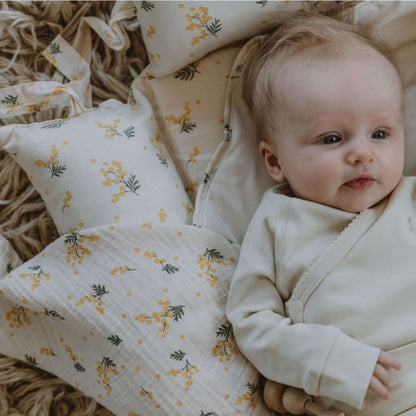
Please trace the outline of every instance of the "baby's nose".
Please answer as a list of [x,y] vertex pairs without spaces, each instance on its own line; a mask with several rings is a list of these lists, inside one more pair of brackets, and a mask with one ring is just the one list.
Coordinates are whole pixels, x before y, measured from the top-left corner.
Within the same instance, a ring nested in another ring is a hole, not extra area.
[[356,143],[348,152],[346,156],[347,162],[351,164],[358,164],[368,162],[372,162],[374,158],[374,154],[370,143]]

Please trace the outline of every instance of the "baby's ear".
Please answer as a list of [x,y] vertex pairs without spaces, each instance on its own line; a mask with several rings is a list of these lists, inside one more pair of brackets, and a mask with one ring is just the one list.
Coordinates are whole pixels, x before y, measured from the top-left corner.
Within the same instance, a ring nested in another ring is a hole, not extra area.
[[265,141],[260,141],[259,145],[259,149],[260,155],[264,162],[268,173],[272,178],[278,182],[284,182],[286,179],[284,175],[278,160],[278,156],[277,153],[271,145]]

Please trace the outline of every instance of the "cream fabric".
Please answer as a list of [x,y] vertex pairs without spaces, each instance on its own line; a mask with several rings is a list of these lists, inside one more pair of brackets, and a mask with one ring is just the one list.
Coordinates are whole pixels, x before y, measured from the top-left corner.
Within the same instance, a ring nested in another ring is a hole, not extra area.
[[[99,108],[82,110],[89,100],[81,100],[88,95],[89,68],[86,61],[60,37],[53,41],[44,54],[59,68],[65,67],[66,75],[77,79],[68,85],[49,82],[18,85],[0,90],[0,109],[9,115],[21,112],[40,111],[53,105],[73,103],[72,114],[80,114],[63,119],[29,124],[10,124],[0,128],[0,144],[23,168],[42,197],[60,233],[97,225],[121,222],[139,222],[149,227],[159,223],[190,223],[193,208],[163,141],[151,107],[143,95],[135,91],[136,105],[124,104],[116,100],[107,100]],[[64,66],[75,59],[79,65],[79,72],[76,67]]]
[[[251,218],[260,202],[263,194],[273,183],[266,173],[264,165],[259,156],[254,126],[250,114],[242,97],[239,76],[251,49],[256,47],[263,40],[261,35],[247,42],[241,50],[235,60],[227,89],[224,119],[228,129],[228,133],[218,148],[205,173],[206,180],[200,185],[195,204],[194,223],[221,233],[240,245]],[[387,41],[391,43],[403,76],[404,86],[404,122],[406,142],[405,163],[405,175],[416,175],[416,123],[414,115],[416,111],[416,67],[414,63],[416,32],[416,2],[403,2],[363,2],[357,5],[356,16],[356,23],[371,21],[375,26],[376,32]]]
[[[241,350],[266,377],[277,380],[285,384],[301,387],[311,394],[320,396],[317,401],[326,407],[334,406],[345,411],[347,415],[395,415],[416,408],[416,402],[413,393],[416,383],[416,373],[413,359],[416,349],[416,333],[413,329],[415,281],[414,276],[414,254],[416,247],[416,212],[413,198],[416,190],[416,177],[403,179],[390,198],[357,215],[307,201],[278,195],[271,190],[267,192],[248,230],[241,250],[239,262],[232,282],[227,308],[227,315],[234,329],[237,342]],[[379,352],[379,348],[394,353],[402,361],[403,369],[399,371],[390,370],[391,382],[391,400],[385,401],[372,392],[366,397],[364,410],[354,410],[362,405]]]
[[217,149],[206,170],[204,180],[200,185],[195,204],[194,223],[220,233],[236,243],[241,244],[248,225],[266,189],[274,184],[272,180],[268,175],[258,151],[254,124],[246,104],[241,94],[240,78],[242,67],[252,48],[256,48],[263,37],[256,37],[250,41],[241,49],[234,62],[230,75],[225,98],[224,121],[226,127],[224,139]]
[[[231,328],[225,316],[225,304],[231,277],[240,251],[220,235],[191,226],[162,224],[148,230],[134,223],[90,228],[62,236],[30,261],[18,266],[11,248],[5,240],[0,238],[0,327],[0,353],[29,362],[55,374],[94,398],[119,416],[150,415],[197,415],[243,413],[257,416],[270,415],[258,394],[258,373],[237,350]],[[4,270],[5,263],[10,265]]]
[[224,138],[224,113],[225,91],[230,78],[231,67],[240,48],[241,47],[226,47],[214,52],[168,76],[157,78],[152,77],[147,67],[133,83],[132,88],[141,92],[151,104],[160,133],[175,164],[190,199],[194,204],[199,184],[203,182],[206,169],[217,147]]
[[207,54],[227,44],[259,34],[272,28],[277,18],[281,19],[287,13],[299,9],[301,5],[297,2],[263,1],[250,2],[242,1],[210,1],[206,2],[196,1],[172,1],[166,2],[144,1],[138,3],[138,15],[144,40],[150,61],[149,72],[153,75],[159,77],[170,74],[201,58]]

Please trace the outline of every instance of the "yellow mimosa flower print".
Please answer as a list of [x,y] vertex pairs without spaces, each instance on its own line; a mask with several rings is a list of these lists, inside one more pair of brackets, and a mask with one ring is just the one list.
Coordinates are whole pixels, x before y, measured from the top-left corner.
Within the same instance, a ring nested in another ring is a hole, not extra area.
[[66,169],[66,165],[60,164],[60,162],[57,158],[59,154],[59,151],[57,150],[55,145],[52,145],[51,150],[51,155],[47,161],[46,162],[40,159],[39,159],[34,162],[36,166],[43,168],[47,168],[50,170],[51,174],[51,178],[55,177],[53,176],[59,177],[63,174]]
[[57,62],[55,56],[60,53],[64,53],[60,50],[60,46],[58,43],[54,42],[52,42],[42,53],[42,54],[47,60],[53,64],[56,64]]
[[65,352],[71,360],[72,360],[74,369],[78,372],[82,373],[86,371],[86,369],[84,366],[84,359],[82,358],[78,359],[80,358],[78,356],[74,354],[72,349],[69,345],[65,344],[64,344],[64,339],[60,338],[61,343],[63,343],[65,348]]
[[27,108],[29,113],[36,113],[41,111],[43,107],[49,104],[50,100],[45,100],[37,104],[31,104],[25,105]]
[[5,107],[9,109],[8,112],[11,112],[24,105],[20,103],[19,102],[19,95],[13,95],[9,94],[1,99],[0,102],[2,104],[7,106]]
[[57,356],[54,352],[52,348],[42,347],[39,352],[42,354],[46,355],[47,357],[52,356],[57,357]]
[[183,318],[185,305],[181,305],[171,306],[169,300],[159,300],[158,304],[162,309],[148,314],[141,314],[135,317],[135,320],[148,325],[156,324],[160,324],[158,330],[162,338],[168,337],[169,333],[170,324],[167,320],[172,320],[177,322]]
[[152,39],[153,39],[153,35],[156,34],[156,31],[153,25],[150,25],[150,29],[147,30],[147,32],[146,36]]
[[19,96],[18,94],[14,96],[10,94],[0,99],[0,103],[4,105],[8,108],[8,113],[10,113],[21,107],[26,107],[29,113],[35,113],[41,111],[41,109],[45,106],[49,104],[50,100],[46,100],[42,101],[37,104],[30,104],[20,103],[19,100]]
[[116,363],[109,357],[104,356],[101,362],[97,360],[97,366],[96,370],[98,374],[98,378],[97,382],[102,385],[107,395],[110,396],[112,392],[112,387],[110,383],[111,379],[111,375],[115,377],[119,375],[119,372],[116,367]]
[[190,12],[186,14],[186,18],[190,24],[186,28],[186,30],[191,32],[195,31],[199,32],[198,35],[193,38],[190,45],[195,45],[208,36],[213,36],[218,37],[217,33],[222,30],[222,25],[219,19],[208,15],[209,11],[207,7],[200,6],[197,11],[195,7],[190,7],[189,11]]
[[172,274],[177,272],[180,270],[178,266],[169,263],[168,264],[166,259],[164,258],[159,258],[155,252],[144,251],[143,255],[150,260],[153,260],[155,264],[160,264],[162,268],[162,271],[167,273],[168,274]]
[[246,393],[244,395],[240,395],[234,404],[236,406],[240,405],[243,401],[247,401],[250,402],[249,407],[250,407],[254,409],[256,408],[256,399],[257,387],[258,386],[253,383],[247,383],[246,385],[247,389]]
[[[186,186],[185,190],[188,194],[192,194],[195,193],[198,188],[198,182],[192,182]],[[186,205],[188,205],[187,203]]]
[[141,386],[141,388],[140,395],[146,397],[151,400],[155,399],[154,398],[152,391],[148,391],[143,388],[143,386]]
[[187,164],[192,163],[190,162],[195,163],[197,161],[196,158],[200,153],[199,147],[197,146],[193,146],[193,153],[192,151],[189,155],[189,158],[187,162]]
[[26,324],[27,325],[31,325],[31,321],[28,315],[26,309],[19,305],[15,305],[17,306],[13,306],[11,311],[7,312],[5,317],[7,322],[8,320],[9,322],[9,327],[18,329],[22,327]]
[[219,277],[215,274],[216,272],[214,265],[218,265],[223,266],[227,265],[219,251],[215,249],[209,249],[207,248],[204,254],[199,253],[197,262],[200,268],[200,269],[204,273],[197,276],[201,277],[206,276],[206,280],[210,285],[211,287],[215,287]]
[[132,193],[138,196],[140,196],[137,192],[141,185],[139,181],[135,175],[124,170],[123,171],[122,163],[118,161],[112,161],[111,165],[107,162],[103,162],[103,166],[100,171],[106,179],[102,183],[104,187],[119,186],[119,192],[113,194],[112,202],[115,203],[121,200],[121,197],[125,197],[127,193]]
[[83,243],[88,241],[93,242],[99,240],[99,236],[92,234],[90,235],[82,234],[74,229],[65,236],[64,243],[67,248],[67,254],[66,259],[67,263],[71,263],[72,267],[77,264],[81,264],[86,256],[91,254],[91,251],[87,248],[83,246]]
[[178,124],[180,127],[180,133],[189,133],[194,130],[197,126],[197,123],[191,121],[190,114],[192,110],[190,106],[189,107],[189,102],[185,102],[184,107],[184,111],[181,116],[176,117],[172,114],[165,116],[165,120],[169,122],[173,122],[174,124]]
[[81,297],[77,303],[76,302],[75,306],[79,306],[84,304],[85,303],[95,304],[96,306],[95,308],[97,312],[102,315],[105,311],[104,302],[103,303],[102,298],[105,294],[106,295],[110,293],[106,290],[105,286],[95,284],[91,286],[92,292],[91,292],[86,296]]
[[131,268],[127,265],[123,265],[123,266],[116,267],[111,270],[111,275],[122,274],[120,275],[125,274],[126,271],[134,271],[137,269],[133,269]]
[[156,155],[161,164],[167,167],[168,167],[168,162],[170,159],[169,155],[166,152],[164,147],[160,142],[160,134],[156,134],[157,135],[153,138],[150,134],[149,139],[153,147],[156,151]]
[[68,91],[69,89],[69,87],[67,86],[63,87],[62,85],[58,86],[57,86],[52,93],[52,94],[56,95],[60,94],[64,91]]
[[72,195],[70,191],[68,189],[65,193],[66,196],[64,197],[63,202],[62,212],[64,212],[65,208],[70,208],[70,203],[68,202],[72,200]]
[[172,353],[170,357],[172,359],[183,362],[185,358],[184,366],[180,368],[176,369],[172,369],[167,372],[168,375],[174,377],[180,376],[185,379],[184,388],[187,392],[193,383],[192,377],[196,374],[200,372],[197,365],[193,364],[185,357],[187,353],[180,351],[182,350],[177,350]]
[[164,210],[165,209],[161,208],[158,214],[158,216],[160,220],[161,224],[162,223],[166,222],[166,219],[168,215]]
[[23,273],[19,274],[20,278],[24,279],[27,277],[32,280],[32,284],[30,288],[32,291],[36,288],[40,286],[40,283],[51,279],[49,278],[51,277],[49,273],[45,273],[40,265],[35,265],[28,268],[32,271],[28,273]]
[[112,120],[113,122],[108,124],[104,124],[101,122],[94,122],[98,128],[105,128],[105,137],[113,140],[115,136],[124,137],[128,139],[135,137],[135,126],[131,125],[123,130],[122,131],[118,131],[121,121],[120,117],[117,117]]
[[187,214],[190,215],[194,212],[194,210],[192,206],[188,203],[182,203],[182,205],[186,211]]
[[215,347],[212,348],[212,356],[217,357],[220,362],[229,362],[233,356],[237,355],[239,352],[238,348],[237,348],[230,324],[226,325],[223,324],[218,328],[216,333],[217,341]]

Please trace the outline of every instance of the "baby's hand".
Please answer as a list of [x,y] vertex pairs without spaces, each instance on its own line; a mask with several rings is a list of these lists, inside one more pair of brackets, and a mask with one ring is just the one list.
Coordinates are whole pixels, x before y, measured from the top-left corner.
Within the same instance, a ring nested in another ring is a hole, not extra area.
[[397,370],[401,370],[401,364],[397,358],[390,354],[383,351],[381,351],[370,382],[369,387],[371,389],[384,399],[390,399],[390,394],[387,387],[390,381],[388,371],[389,368],[393,368]]

